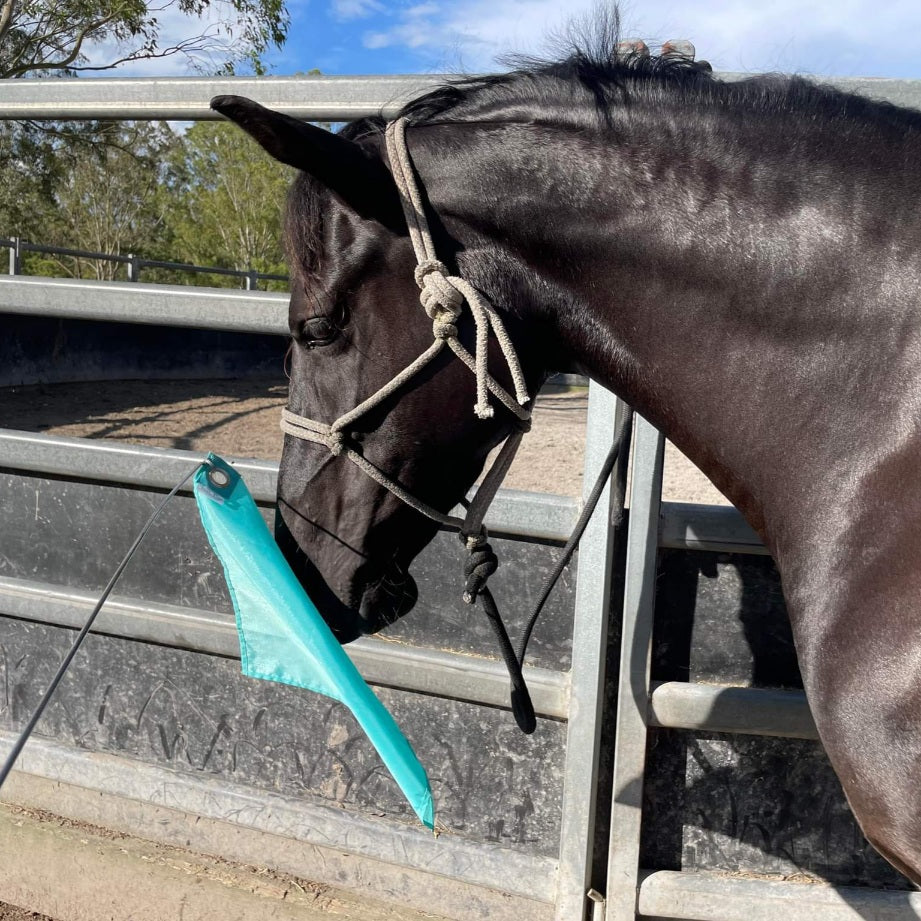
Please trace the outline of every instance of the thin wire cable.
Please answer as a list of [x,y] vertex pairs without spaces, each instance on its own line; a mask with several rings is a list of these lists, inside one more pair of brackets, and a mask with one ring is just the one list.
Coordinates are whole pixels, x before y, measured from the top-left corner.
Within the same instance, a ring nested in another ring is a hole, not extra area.
[[21,752],[43,714],[46,707],[75,656],[89,632],[99,612],[142,541],[168,503],[198,470],[206,461],[201,461],[178,482],[156,508],[121,561],[105,588],[101,596],[62,662],[35,710],[14,744],[0,771],[0,789],[5,782]]

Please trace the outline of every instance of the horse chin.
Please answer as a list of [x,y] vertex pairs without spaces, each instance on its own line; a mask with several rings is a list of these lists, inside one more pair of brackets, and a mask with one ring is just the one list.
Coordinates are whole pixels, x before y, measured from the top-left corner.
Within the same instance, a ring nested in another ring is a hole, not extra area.
[[349,600],[342,600],[333,590],[299,544],[280,513],[276,518],[275,539],[292,571],[339,642],[345,644],[365,635],[374,634],[393,623],[412,609],[418,598],[418,590],[415,581],[394,559],[374,581],[362,580],[365,584],[352,590]]

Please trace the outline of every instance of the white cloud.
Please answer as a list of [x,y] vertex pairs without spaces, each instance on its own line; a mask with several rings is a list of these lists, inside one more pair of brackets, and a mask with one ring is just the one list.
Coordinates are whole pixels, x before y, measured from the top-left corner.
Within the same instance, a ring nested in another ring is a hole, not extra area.
[[[755,4],[748,0],[706,0],[690,3],[673,0],[646,0],[620,3],[625,37],[640,37],[655,45],[672,38],[689,38],[697,47],[698,57],[709,60],[720,70],[768,71],[772,70],[859,75],[913,74],[921,77],[921,59],[916,65],[912,44],[903,39],[921,31],[921,5],[914,0],[893,0],[885,4],[868,0],[823,0],[807,5],[798,0],[776,0],[769,4]],[[572,16],[591,14],[596,0],[571,0],[566,5],[557,0],[455,0],[451,3],[424,2],[398,11],[391,27],[365,33],[364,44],[374,48],[401,46],[415,50],[422,66],[445,63],[453,57],[468,70],[495,69],[497,56],[509,52],[539,53],[545,46],[545,37],[559,31]]]
[[332,0],[331,11],[334,17],[340,20],[348,20],[367,17],[374,13],[383,11],[386,7],[378,0]]

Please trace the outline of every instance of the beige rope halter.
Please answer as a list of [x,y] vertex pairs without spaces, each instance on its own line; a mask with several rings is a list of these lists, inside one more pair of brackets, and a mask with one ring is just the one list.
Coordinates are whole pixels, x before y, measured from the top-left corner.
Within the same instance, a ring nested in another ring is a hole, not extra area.
[[[482,534],[482,519],[514,457],[524,431],[529,427],[531,414],[526,383],[512,342],[499,315],[483,294],[461,277],[449,275],[445,265],[437,257],[405,139],[406,119],[399,119],[388,124],[385,134],[387,152],[418,263],[414,275],[420,290],[420,302],[431,321],[434,340],[430,347],[379,390],[331,423],[318,422],[283,408],[280,428],[287,434],[309,441],[325,444],[333,455],[344,455],[367,475],[411,507],[445,526],[457,529],[473,540]],[[473,500],[464,520],[443,514],[410,494],[402,486],[349,446],[347,434],[349,428],[357,419],[389,397],[431,362],[447,345],[474,374],[476,379],[475,415],[484,420],[494,415],[487,394],[492,393],[521,423],[518,430],[509,436]],[[515,392],[513,397],[489,374],[487,360],[490,331],[495,335],[508,366]],[[459,340],[456,325],[465,305],[469,307],[476,330],[475,354],[471,354]]]

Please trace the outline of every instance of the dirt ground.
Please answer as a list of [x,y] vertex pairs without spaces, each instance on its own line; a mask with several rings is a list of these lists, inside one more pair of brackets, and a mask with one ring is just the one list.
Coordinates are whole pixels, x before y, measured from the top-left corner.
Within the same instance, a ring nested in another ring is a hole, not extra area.
[[[153,446],[212,451],[221,454],[278,460],[283,440],[278,425],[279,412],[286,399],[286,384],[275,379],[223,381],[129,381],[43,385],[0,389],[0,426],[57,435],[106,438]],[[581,494],[587,396],[587,388],[550,387],[538,396],[532,430],[525,438],[504,485],[516,489],[572,495]],[[673,501],[726,504],[726,500],[694,466],[671,445],[667,446],[663,498]]]

